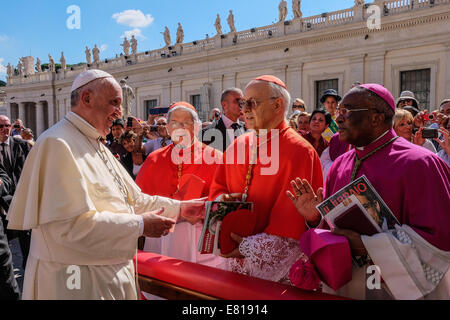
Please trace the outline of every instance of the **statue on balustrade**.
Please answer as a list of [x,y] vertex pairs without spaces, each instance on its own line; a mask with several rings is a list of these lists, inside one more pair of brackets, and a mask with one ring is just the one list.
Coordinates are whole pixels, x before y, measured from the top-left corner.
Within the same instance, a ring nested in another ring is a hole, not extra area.
[[355,0],[355,6],[361,6],[365,4],[365,1],[363,0]]
[[10,63],[8,63],[7,68],[7,72],[8,78],[12,78],[13,75],[14,77],[14,69]]
[[280,4],[279,5],[279,22],[284,22],[286,19],[288,12],[287,6],[287,2],[285,0],[281,0]]
[[229,10],[229,15],[227,19],[228,24],[230,29],[230,33],[236,33],[235,23],[234,19],[234,15],[232,11],[233,10]]
[[23,68],[22,59],[19,59],[19,61],[17,67],[17,72],[20,77],[23,77]]
[[100,55],[99,57],[100,51],[96,44],[95,44],[94,48],[92,50],[94,60],[95,61],[93,62],[98,64],[100,61]]
[[48,55],[49,59],[49,65],[48,63],[49,71],[51,72],[55,72],[56,70],[55,64],[54,60],[50,54]]
[[294,19],[301,18],[302,18],[301,4],[301,0],[292,0],[292,8],[294,16]]
[[62,71],[63,70],[67,69],[66,68],[66,60],[64,55],[64,51],[63,53],[62,51],[60,61]]
[[125,120],[130,116],[132,115],[131,108],[132,102],[135,98],[135,95],[132,88],[128,85],[125,79],[120,80],[120,82],[122,88],[123,96],[122,104],[123,114],[123,119]]
[[167,26],[166,25],[164,33],[161,34],[163,34],[165,43],[167,47],[171,45],[171,39],[170,32]]
[[123,42],[120,46],[124,47],[123,48],[123,51],[125,56],[129,56],[130,43],[127,38],[128,37],[124,37],[124,41]]
[[131,44],[132,54],[136,55],[137,53],[137,49],[138,43],[134,35],[132,35],[131,42],[130,40]]
[[222,35],[222,29],[220,16],[221,15],[217,14],[217,17],[214,25],[216,29],[217,33],[217,35]]
[[176,43],[178,44],[182,44],[184,41],[184,31],[182,27],[180,22],[179,21],[178,26],[176,37]]
[[85,55],[86,53],[86,60],[87,64],[91,64],[92,63],[91,56],[91,52],[88,46],[86,46]]
[[38,58],[37,57],[35,68],[36,66],[36,72],[40,73],[41,72],[42,72],[41,60]]

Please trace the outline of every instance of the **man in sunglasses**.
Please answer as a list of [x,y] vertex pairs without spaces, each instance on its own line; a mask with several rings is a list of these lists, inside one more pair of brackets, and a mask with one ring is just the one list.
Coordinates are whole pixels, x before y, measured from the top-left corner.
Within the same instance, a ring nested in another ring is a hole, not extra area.
[[306,112],[305,102],[301,99],[298,98],[294,100],[292,107],[292,111],[295,112],[297,111],[302,112]]
[[202,142],[222,152],[224,152],[235,139],[246,131],[244,123],[239,120],[242,113],[239,102],[243,97],[242,91],[238,88],[229,88],[222,93],[221,100],[221,104],[224,112],[217,121],[214,122],[202,130],[201,137]]
[[23,123],[21,119],[16,119],[13,126],[13,130],[11,132],[11,136],[13,136],[20,135],[22,131],[24,128]]
[[148,155],[155,151],[165,147],[172,144],[172,141],[167,129],[167,121],[166,117],[161,116],[155,119],[156,127],[156,128],[158,136],[157,139],[151,140],[144,144],[144,151],[145,155]]
[[[302,217],[298,215],[294,206],[288,200],[284,192],[278,191],[289,187],[292,177],[301,176],[318,188],[323,184],[322,172],[319,158],[314,148],[293,129],[289,127],[285,119],[290,107],[291,97],[283,81],[273,76],[268,75],[255,78],[244,89],[244,98],[240,103],[247,122],[252,123],[252,131],[236,139],[224,154],[225,164],[217,168],[210,191],[210,200],[220,199],[222,201],[248,201],[254,204],[253,216],[244,216],[241,222],[239,215],[227,215],[223,221],[223,225],[241,225],[253,231],[245,235],[237,233],[231,236],[238,247],[231,252],[222,252],[228,260],[230,270],[273,281],[280,282],[286,281],[290,266],[301,254],[298,242],[299,237],[305,230],[306,226]],[[240,150],[245,150],[246,158],[240,156]],[[248,220],[252,217],[256,219],[252,222]],[[256,144],[256,150],[251,147]],[[265,155],[271,155],[269,160]],[[238,220],[233,222],[236,216]]]
[[[24,164],[30,150],[30,147],[27,141],[23,140],[20,136],[11,136],[11,132],[12,126],[9,118],[3,115],[0,115],[0,157],[2,164],[10,178],[15,188],[20,178]],[[11,237],[18,236],[23,259],[22,264],[22,268],[25,269],[25,268],[30,246],[30,231],[25,231],[12,232],[8,230],[7,234]],[[7,227],[5,224],[5,231]]]
[[[337,122],[339,127],[340,139],[357,147],[338,158],[334,163],[327,177],[324,190],[313,189],[307,181],[293,180],[294,193],[288,191],[288,195],[296,206],[299,212],[311,226],[319,226],[322,219],[315,206],[361,176],[365,175],[400,223],[392,230],[387,230],[373,236],[364,236],[350,230],[333,230],[335,234],[341,235],[347,238],[354,256],[364,257],[369,261],[366,267],[353,269],[353,280],[336,293],[355,299],[450,299],[450,258],[450,218],[449,214],[450,202],[450,169],[438,156],[426,149],[398,137],[393,129],[393,118],[396,108],[393,95],[380,84],[362,84],[350,90],[344,98],[338,108]],[[366,287],[366,270],[370,264],[370,259],[380,270],[383,281],[377,289]]]
[[13,270],[12,257],[6,233],[6,227],[3,213],[8,210],[8,206],[14,186],[11,180],[1,164],[0,165],[0,215],[2,215],[2,219],[0,219],[0,301],[9,300],[18,300],[20,297],[20,292]]

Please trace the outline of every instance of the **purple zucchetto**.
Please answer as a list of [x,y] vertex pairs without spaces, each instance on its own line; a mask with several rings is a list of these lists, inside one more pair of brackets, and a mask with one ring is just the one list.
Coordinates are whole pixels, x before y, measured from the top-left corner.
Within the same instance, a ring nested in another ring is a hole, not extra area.
[[362,87],[376,94],[381,98],[388,103],[388,105],[393,109],[394,113],[396,109],[395,100],[393,96],[388,89],[387,89],[383,86],[379,84],[362,84],[358,87]]

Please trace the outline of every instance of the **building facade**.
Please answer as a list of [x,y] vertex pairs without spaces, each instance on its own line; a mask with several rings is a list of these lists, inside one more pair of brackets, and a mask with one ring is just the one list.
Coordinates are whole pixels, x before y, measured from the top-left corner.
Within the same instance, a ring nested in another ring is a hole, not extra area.
[[97,68],[107,71],[119,80],[126,79],[129,86],[133,88],[136,98],[132,106],[132,113],[143,120],[147,118],[149,109],[159,106],[167,106],[172,102],[184,100],[195,105],[202,119],[206,120],[210,109],[220,106],[220,95],[223,90],[230,87],[244,87],[254,77],[264,74],[272,74],[285,81],[293,98],[299,97],[305,101],[310,112],[318,105],[321,94],[325,89],[334,88],[343,96],[355,82],[384,84],[397,98],[404,89],[414,91],[421,104],[421,108],[434,110],[444,98],[450,98],[450,0],[376,0],[368,5],[362,0],[357,0],[354,7],[311,17],[301,17],[267,26],[225,34],[189,43],[177,44],[160,49],[100,61],[54,72],[49,71],[10,76],[5,89],[7,96],[5,101],[7,112],[11,119],[20,118],[38,135],[62,118],[70,109],[70,89],[75,76],[90,68]]
[[6,98],[6,92],[0,90],[0,115],[7,115],[7,109],[5,104]]

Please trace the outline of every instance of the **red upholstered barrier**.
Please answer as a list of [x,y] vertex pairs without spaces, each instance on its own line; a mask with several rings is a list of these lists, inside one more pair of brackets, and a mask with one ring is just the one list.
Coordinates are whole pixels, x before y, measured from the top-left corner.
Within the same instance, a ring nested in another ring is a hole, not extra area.
[[183,261],[146,252],[140,251],[137,256],[138,266],[138,275],[154,279],[206,295],[224,300],[341,300],[345,298],[321,293],[315,293],[303,291],[297,288],[261,279],[255,278],[202,265]]

